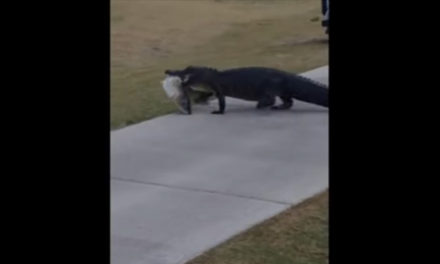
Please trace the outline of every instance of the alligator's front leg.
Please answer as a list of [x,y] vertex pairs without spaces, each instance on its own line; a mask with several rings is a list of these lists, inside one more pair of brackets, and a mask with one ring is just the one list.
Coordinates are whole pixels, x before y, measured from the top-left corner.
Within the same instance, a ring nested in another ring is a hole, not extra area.
[[225,108],[225,97],[221,92],[217,91],[215,91],[215,94],[218,99],[219,105],[219,110],[211,112],[213,113],[211,114],[224,114]]
[[190,87],[186,85],[183,85],[182,88],[184,100],[186,101],[186,105],[185,106],[187,111],[190,116],[192,113],[191,101],[189,93],[190,91]]

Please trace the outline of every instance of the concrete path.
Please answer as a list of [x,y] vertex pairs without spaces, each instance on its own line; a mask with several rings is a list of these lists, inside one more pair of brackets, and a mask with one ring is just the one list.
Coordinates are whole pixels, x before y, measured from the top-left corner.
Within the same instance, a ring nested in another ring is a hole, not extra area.
[[[217,107],[217,101],[213,101],[210,106],[199,106],[193,109],[193,115],[172,114],[131,126],[111,133],[111,264],[180,264],[251,226],[280,212],[290,206],[323,190],[328,187],[328,113],[327,109],[297,101],[291,111],[257,111],[254,103],[226,98],[226,115],[211,115],[211,111]],[[328,84],[328,66],[303,74],[321,82]]]

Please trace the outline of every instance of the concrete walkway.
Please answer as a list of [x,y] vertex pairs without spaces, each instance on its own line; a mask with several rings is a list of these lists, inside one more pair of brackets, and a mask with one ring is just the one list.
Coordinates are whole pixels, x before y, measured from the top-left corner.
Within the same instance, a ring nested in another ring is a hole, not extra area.
[[[111,264],[180,264],[251,226],[280,212],[290,206],[323,190],[328,187],[328,113],[327,109],[297,101],[291,111],[257,111],[254,103],[226,98],[226,115],[211,115],[211,111],[217,107],[217,101],[213,101],[210,106],[196,106],[193,115],[171,114],[131,126],[111,133]],[[328,84],[328,67],[322,67],[303,75]]]

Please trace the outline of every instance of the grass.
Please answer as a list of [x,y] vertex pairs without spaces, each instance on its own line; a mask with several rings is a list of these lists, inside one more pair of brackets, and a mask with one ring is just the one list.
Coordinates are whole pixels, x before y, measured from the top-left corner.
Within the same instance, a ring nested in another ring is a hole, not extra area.
[[186,263],[187,264],[319,264],[328,263],[328,190],[318,195],[309,199],[298,205],[293,207],[274,217],[240,234]]
[[[260,66],[273,67],[295,72],[301,72],[317,67],[328,64],[328,48],[324,31],[319,22],[320,12],[320,1],[312,0],[151,0],[140,1],[111,0],[111,128],[116,129],[161,115],[176,111],[176,107],[166,96],[160,85],[164,69],[177,69],[192,65],[199,65],[223,68],[246,66]],[[328,190],[252,228],[192,260],[186,264],[308,264],[328,263]]]
[[261,66],[274,67],[295,72],[302,72],[328,63],[328,46],[322,39],[327,38],[319,22],[320,10],[320,1],[312,0],[299,0],[265,1],[225,0],[221,1],[209,0],[159,0],[137,1],[111,0],[111,128],[115,129],[168,113],[176,111],[176,107],[166,96],[160,85],[160,81],[164,78],[163,71],[168,68],[177,69],[192,65],[199,65],[223,68],[246,66]]

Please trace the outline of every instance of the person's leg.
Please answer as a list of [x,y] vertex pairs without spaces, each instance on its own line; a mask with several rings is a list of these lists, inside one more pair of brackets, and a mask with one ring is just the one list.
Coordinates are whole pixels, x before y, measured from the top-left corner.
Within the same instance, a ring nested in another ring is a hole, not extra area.
[[325,0],[326,5],[325,6],[325,10],[326,8],[325,12],[324,17],[321,24],[322,24],[323,27],[326,27],[326,32],[324,32],[328,34],[329,20],[329,0]]

